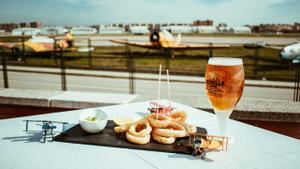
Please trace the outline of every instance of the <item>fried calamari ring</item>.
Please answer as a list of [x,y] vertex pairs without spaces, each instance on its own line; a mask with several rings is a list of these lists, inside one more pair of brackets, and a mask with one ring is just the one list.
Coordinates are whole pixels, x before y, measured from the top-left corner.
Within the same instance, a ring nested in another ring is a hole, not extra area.
[[150,135],[150,134],[152,130],[152,128],[149,123],[147,119],[142,119],[134,123],[129,127],[128,131],[131,135],[139,137],[144,137],[148,135]]
[[176,122],[183,126],[185,129],[187,133],[187,134],[196,133],[197,131],[197,127],[189,124],[188,123],[176,120]]
[[133,135],[128,132],[126,132],[126,139],[131,142],[136,144],[140,144],[141,145],[146,144],[150,142],[150,138],[151,138],[150,134],[145,136],[146,137],[138,137]]
[[115,134],[116,133],[124,133],[125,132],[130,128],[131,124],[125,124],[127,125],[123,125],[114,127]]
[[169,137],[175,137],[175,138],[179,137],[183,137],[187,136],[188,132],[187,131],[183,125],[174,120],[172,120],[166,128],[155,128],[153,129],[153,133],[154,133],[160,136]]
[[150,125],[154,128],[158,128],[167,127],[169,124],[171,120],[171,118],[167,116],[162,114],[153,113],[149,115],[148,118]]
[[156,141],[163,144],[170,144],[174,143],[176,139],[173,137],[164,137],[156,134],[152,132],[152,138]]
[[187,113],[183,111],[175,111],[170,113],[172,114],[170,116],[174,119],[176,120],[183,121],[183,122],[186,121],[187,117]]

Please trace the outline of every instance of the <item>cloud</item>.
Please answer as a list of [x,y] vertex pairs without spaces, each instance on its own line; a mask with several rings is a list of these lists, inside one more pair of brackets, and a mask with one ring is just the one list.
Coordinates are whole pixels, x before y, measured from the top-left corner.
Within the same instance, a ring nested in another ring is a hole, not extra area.
[[279,22],[290,23],[300,20],[300,15],[297,8],[299,5],[299,0],[58,0],[46,1],[30,0],[26,1],[20,0],[16,0],[8,1],[4,0],[0,7],[0,20],[12,20],[15,18],[40,18],[43,22],[51,24],[93,24],[120,22],[186,22],[190,23],[194,20],[199,19],[213,19],[215,23],[224,22],[234,26],[256,23],[273,22]]

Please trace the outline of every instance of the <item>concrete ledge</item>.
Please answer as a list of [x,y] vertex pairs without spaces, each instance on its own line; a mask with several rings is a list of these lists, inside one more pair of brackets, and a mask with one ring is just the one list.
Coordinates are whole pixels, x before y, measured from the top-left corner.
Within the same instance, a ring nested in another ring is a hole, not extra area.
[[122,94],[98,93],[84,92],[58,91],[36,90],[9,89],[4,89],[0,91],[0,104],[7,105],[35,106],[42,107],[51,107],[62,108],[75,109],[95,107],[110,105],[122,104],[132,102],[138,95]]
[[[281,100],[265,99],[243,98],[243,96],[235,109],[230,118],[240,120],[253,120],[268,121],[289,122],[300,122],[300,102],[287,101]],[[179,98],[173,98],[172,101],[174,101],[189,105],[206,111],[213,112],[210,104],[208,100],[205,96],[194,98],[187,96],[183,96]],[[155,100],[155,98],[145,97],[140,97],[136,100],[138,101]]]
[[57,91],[37,90],[30,90],[12,89],[2,89],[4,90],[0,90],[0,104],[10,104],[14,105],[31,106],[37,106],[37,105],[41,107],[50,107],[50,104],[49,99],[62,93],[61,91]]
[[84,92],[66,91],[68,92],[64,92],[61,94],[50,98],[51,103],[51,107],[64,108],[77,108],[75,109],[82,108],[95,107],[111,105],[122,104],[132,102],[137,96],[138,95],[120,94],[116,94],[100,93],[88,92]]

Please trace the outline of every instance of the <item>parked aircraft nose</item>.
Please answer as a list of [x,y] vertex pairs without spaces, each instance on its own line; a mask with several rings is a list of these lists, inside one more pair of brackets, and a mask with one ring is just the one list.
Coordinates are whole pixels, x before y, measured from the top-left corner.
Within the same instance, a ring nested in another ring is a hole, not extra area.
[[287,53],[283,51],[281,51],[279,55],[280,58],[283,59],[288,59],[289,56],[288,53]]

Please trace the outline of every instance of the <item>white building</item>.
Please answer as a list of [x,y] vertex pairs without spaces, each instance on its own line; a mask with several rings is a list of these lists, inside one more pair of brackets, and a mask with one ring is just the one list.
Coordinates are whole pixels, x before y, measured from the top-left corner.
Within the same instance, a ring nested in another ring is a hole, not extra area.
[[109,26],[101,25],[100,28],[99,33],[102,34],[121,34],[125,33],[125,32],[124,28],[120,27],[113,26]]
[[176,25],[172,26],[169,26],[163,27],[163,29],[170,30],[172,34],[173,33],[192,33],[192,31],[193,31],[191,26],[181,25]]
[[148,30],[148,26],[130,26],[129,31],[133,34],[146,34],[150,33],[149,28]]
[[236,33],[239,34],[251,34],[251,29],[250,28],[245,26],[240,26],[242,27],[234,27],[230,28],[230,32]]
[[217,33],[219,32],[217,28],[214,26],[192,26],[192,31],[195,33]]
[[54,27],[45,27],[41,29],[41,34],[46,35],[61,35],[67,32],[68,30],[60,26],[56,26]]
[[12,35],[22,35],[24,32],[24,35],[36,35],[40,34],[40,29],[34,28],[19,28],[12,30]]
[[96,34],[97,32],[98,31],[94,28],[88,27],[72,27],[71,32],[72,34],[77,35],[85,35]]

